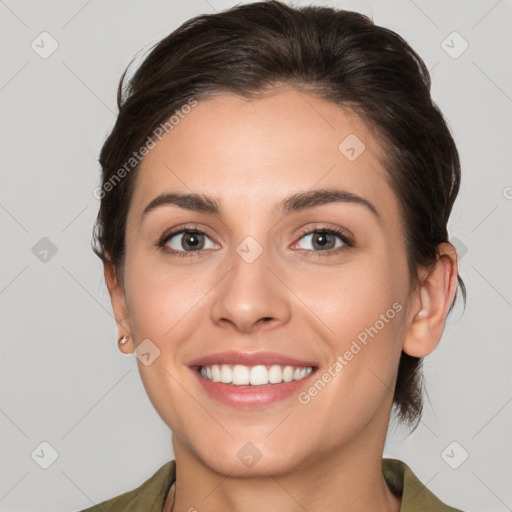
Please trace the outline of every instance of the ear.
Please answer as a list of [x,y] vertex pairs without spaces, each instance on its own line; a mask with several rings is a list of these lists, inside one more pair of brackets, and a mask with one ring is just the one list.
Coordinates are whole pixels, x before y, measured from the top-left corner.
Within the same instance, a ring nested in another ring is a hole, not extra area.
[[118,344],[119,348],[124,354],[133,353],[134,347],[130,328],[128,308],[127,309],[123,286],[119,282],[114,265],[108,260],[104,262],[104,274],[105,280],[110,296],[113,310],[118,330],[118,339],[124,336],[128,336],[128,341],[124,344]]
[[457,262],[457,253],[454,247],[448,243],[443,243],[438,246],[436,267],[424,278],[419,287],[415,290],[410,311],[411,317],[402,348],[404,352],[413,357],[423,357],[431,353],[439,343],[444,329],[449,308],[453,301],[456,292],[458,267]]

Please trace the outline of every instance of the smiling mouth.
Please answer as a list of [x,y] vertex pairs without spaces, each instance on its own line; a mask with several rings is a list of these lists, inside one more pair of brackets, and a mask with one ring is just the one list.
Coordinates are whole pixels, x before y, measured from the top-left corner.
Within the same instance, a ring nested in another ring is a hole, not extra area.
[[247,366],[238,364],[234,365],[224,364],[213,364],[211,365],[200,366],[196,368],[202,378],[214,382],[229,384],[233,386],[259,386],[271,384],[279,384],[302,380],[313,372],[317,368],[313,366],[306,367],[285,365],[263,365]]

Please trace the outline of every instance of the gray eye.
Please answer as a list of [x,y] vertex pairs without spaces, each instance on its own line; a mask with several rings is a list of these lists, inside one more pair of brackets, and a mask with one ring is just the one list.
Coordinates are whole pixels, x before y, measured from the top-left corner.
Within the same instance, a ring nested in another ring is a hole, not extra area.
[[[303,236],[300,240],[307,240],[309,247],[300,247],[298,248],[309,250],[328,250],[335,249],[342,246],[345,243],[341,240],[340,236],[333,233],[322,231],[314,231]],[[336,246],[336,239],[338,239],[340,243]]]

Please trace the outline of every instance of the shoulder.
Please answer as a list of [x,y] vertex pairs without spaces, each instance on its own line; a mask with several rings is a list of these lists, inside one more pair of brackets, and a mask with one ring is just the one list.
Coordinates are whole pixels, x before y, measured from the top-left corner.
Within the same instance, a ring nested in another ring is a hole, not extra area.
[[416,476],[407,464],[397,459],[384,458],[382,461],[383,474],[388,485],[393,492],[402,495],[402,504],[399,512],[462,512],[462,511],[447,505],[437,498]]
[[168,491],[175,479],[175,461],[172,460],[161,467],[148,479],[135,489],[118,496],[97,504],[92,507],[79,511],[81,512],[137,512],[141,510],[148,512],[162,512],[164,506]]

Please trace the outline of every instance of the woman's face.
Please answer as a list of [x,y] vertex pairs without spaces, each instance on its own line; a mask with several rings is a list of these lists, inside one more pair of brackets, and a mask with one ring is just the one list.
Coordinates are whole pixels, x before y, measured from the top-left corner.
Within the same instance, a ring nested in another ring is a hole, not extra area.
[[[200,101],[144,158],[127,217],[124,296],[113,303],[118,317],[125,315],[135,345],[141,377],[153,406],[173,432],[175,449],[220,472],[236,475],[285,473],[301,464],[321,461],[340,450],[377,451],[385,436],[399,360],[408,322],[409,282],[403,228],[397,199],[385,178],[386,172],[379,161],[382,150],[361,121],[329,102],[287,88],[274,95],[251,101],[227,94]],[[228,380],[232,377],[280,381],[297,378],[291,382],[247,385],[212,382],[199,374],[203,365],[207,376]],[[162,199],[148,207],[161,194],[194,195],[206,202],[202,210],[197,200],[181,200],[181,206]],[[212,365],[218,362],[220,376]]]

